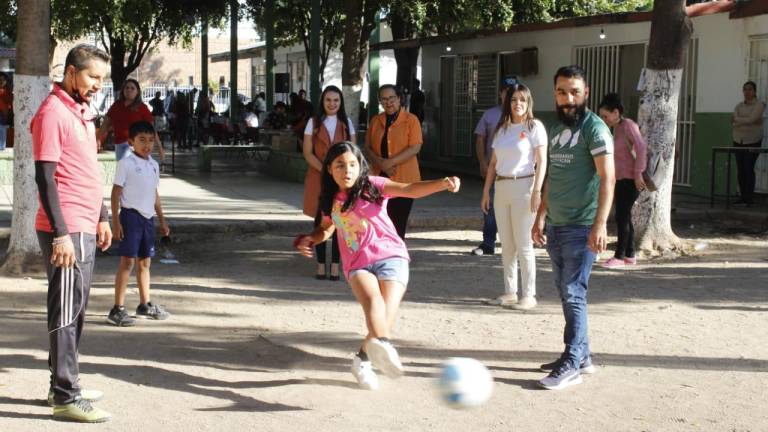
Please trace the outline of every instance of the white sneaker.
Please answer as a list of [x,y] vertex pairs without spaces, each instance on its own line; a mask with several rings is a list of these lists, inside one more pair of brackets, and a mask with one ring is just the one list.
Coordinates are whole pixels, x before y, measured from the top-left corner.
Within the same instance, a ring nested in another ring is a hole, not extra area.
[[505,294],[493,299],[484,302],[489,305],[499,306],[503,306],[515,304],[518,302],[518,298],[516,294]]
[[404,372],[399,356],[397,352],[391,343],[375,338],[368,341],[366,345],[366,352],[374,365],[388,377],[395,379],[402,376]]
[[352,363],[351,371],[361,389],[370,390],[377,390],[379,387],[378,377],[373,370],[371,361],[364,361],[357,355],[355,355]]
[[526,297],[522,297],[517,304],[513,304],[505,307],[512,309],[521,310],[528,310],[536,307],[537,303],[536,299],[530,295]]

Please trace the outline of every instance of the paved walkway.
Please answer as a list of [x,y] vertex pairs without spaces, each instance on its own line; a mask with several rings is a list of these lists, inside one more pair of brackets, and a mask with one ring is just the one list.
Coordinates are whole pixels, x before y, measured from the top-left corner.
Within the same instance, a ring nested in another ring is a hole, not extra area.
[[[165,212],[175,232],[188,232],[203,229],[207,231],[234,231],[253,232],[269,231],[296,232],[307,227],[310,219],[301,212],[303,186],[298,183],[283,181],[257,172],[241,173],[216,172],[204,174],[193,172],[178,173],[174,175],[163,174],[160,185],[160,193]],[[482,184],[479,178],[462,177],[462,190],[457,194],[442,193],[421,199],[415,203],[410,222],[410,227],[451,227],[463,229],[479,229],[481,225],[479,206]],[[748,209],[737,208],[726,211],[722,203],[718,203],[715,209],[710,209],[706,199],[680,195],[675,197],[676,213],[674,218],[694,222],[698,220],[748,221],[765,230],[766,220],[766,206],[759,206]],[[0,236],[8,234],[11,222],[13,187],[9,185],[0,186]],[[424,178],[439,178],[440,174],[427,172]],[[107,201],[112,188],[104,187],[104,196]]]

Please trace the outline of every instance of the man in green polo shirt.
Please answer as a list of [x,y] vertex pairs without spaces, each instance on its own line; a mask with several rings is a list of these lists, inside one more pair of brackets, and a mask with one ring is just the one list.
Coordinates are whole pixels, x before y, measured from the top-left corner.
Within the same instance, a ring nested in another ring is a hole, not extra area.
[[607,248],[606,221],[610,210],[615,180],[613,160],[613,140],[609,128],[598,116],[586,108],[589,92],[584,71],[578,66],[567,66],[559,69],[554,77],[556,106],[559,122],[549,132],[549,164],[541,202],[532,231],[535,244],[545,244],[553,265],[553,276],[561,299],[565,320],[564,339],[565,349],[558,360],[540,366],[542,370],[550,373],[538,383],[546,389],[558,390],[582,382],[581,374],[594,373],[595,369],[591,361],[587,330],[587,295],[589,278],[595,256]]

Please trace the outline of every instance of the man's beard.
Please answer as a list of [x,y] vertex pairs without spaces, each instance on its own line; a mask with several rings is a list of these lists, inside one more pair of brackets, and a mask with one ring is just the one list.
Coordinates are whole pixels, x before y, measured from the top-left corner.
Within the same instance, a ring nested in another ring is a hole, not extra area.
[[[586,110],[586,102],[579,105],[574,104],[561,106],[556,104],[556,111],[558,119],[564,124],[569,127],[573,127],[577,125],[580,120],[584,117]],[[564,110],[574,108],[576,109],[572,113],[568,113]]]

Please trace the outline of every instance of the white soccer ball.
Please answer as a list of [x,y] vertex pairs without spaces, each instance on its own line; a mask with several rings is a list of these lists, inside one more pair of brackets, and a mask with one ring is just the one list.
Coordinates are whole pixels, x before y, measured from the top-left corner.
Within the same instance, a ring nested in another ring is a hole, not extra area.
[[493,388],[493,379],[487,368],[477,360],[470,358],[450,358],[443,363],[439,383],[439,389],[442,397],[446,404],[452,408],[470,408],[480,406],[490,398]]

